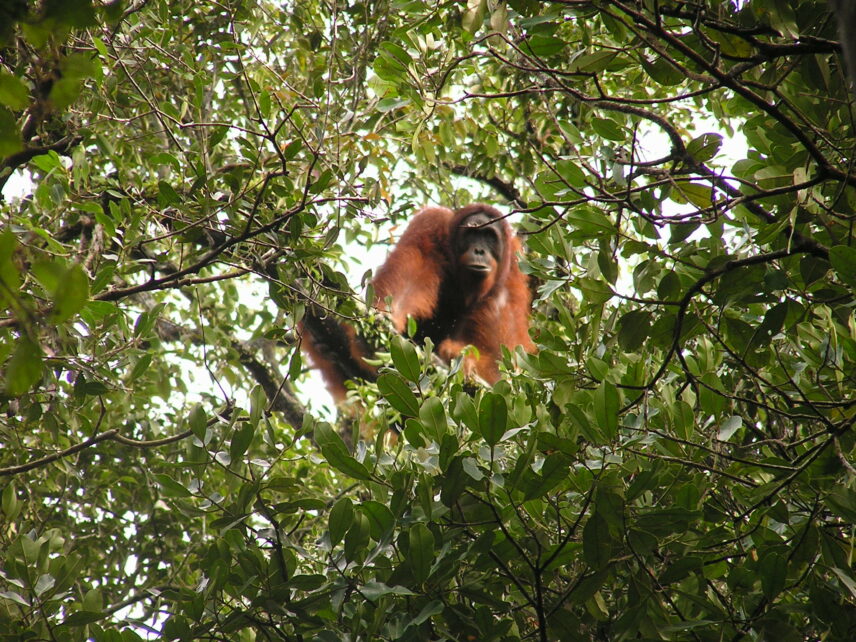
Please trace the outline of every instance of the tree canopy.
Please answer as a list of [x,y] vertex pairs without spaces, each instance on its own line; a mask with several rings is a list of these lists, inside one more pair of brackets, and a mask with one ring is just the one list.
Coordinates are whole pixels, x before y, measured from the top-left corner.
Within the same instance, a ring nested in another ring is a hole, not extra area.
[[[856,414],[856,107],[843,58],[856,38],[822,0],[470,0],[466,2],[205,0],[15,1],[0,6],[0,368],[0,638],[13,640],[779,640],[855,640]],[[537,354],[506,355],[504,379],[491,388],[466,380],[459,364],[437,365],[426,348],[394,335],[365,303],[368,277],[350,258],[373,248],[381,256],[414,211],[427,202],[456,207],[486,201],[513,215],[535,299],[532,322]],[[354,384],[353,401],[334,420],[308,405],[298,323],[310,308],[382,337],[380,380]],[[349,449],[354,424],[373,433]],[[404,428],[397,441],[386,436],[391,424]]]

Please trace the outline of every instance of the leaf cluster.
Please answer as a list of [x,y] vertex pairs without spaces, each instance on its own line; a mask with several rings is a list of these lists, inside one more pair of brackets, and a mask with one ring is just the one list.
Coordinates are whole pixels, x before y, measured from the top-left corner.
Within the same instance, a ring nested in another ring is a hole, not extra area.
[[[491,640],[849,640],[856,637],[856,580],[852,560],[856,514],[856,286],[854,97],[841,56],[856,33],[845,8],[822,1],[474,0],[456,4],[379,0],[356,2],[73,2],[0,7],[0,391],[0,638],[49,640],[466,639]],[[458,363],[437,366],[428,348],[393,336],[366,311],[355,253],[381,257],[412,211],[427,201],[457,207],[477,200],[498,203],[510,213],[527,252],[521,260],[535,295],[532,330],[538,353],[503,355],[504,378],[491,389],[465,379]],[[378,382],[357,384],[334,425],[307,379],[299,328],[308,308],[378,336]]]

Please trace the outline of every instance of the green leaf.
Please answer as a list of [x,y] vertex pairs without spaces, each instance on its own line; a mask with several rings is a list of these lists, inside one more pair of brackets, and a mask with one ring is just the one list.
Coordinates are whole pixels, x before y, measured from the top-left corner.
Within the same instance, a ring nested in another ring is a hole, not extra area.
[[326,584],[327,580],[326,576],[319,574],[306,574],[302,575],[295,575],[288,580],[288,586],[291,588],[304,591],[311,591],[316,590]]
[[93,26],[98,24],[97,15],[92,0],[68,0],[58,3],[48,3],[47,8],[47,14],[51,19],[68,26],[79,28],[84,28]]
[[489,446],[493,447],[501,441],[502,437],[508,429],[508,412],[505,397],[497,393],[486,392],[480,401],[479,406],[479,432]]
[[31,273],[38,281],[45,291],[52,295],[60,288],[62,278],[66,271],[66,269],[62,263],[58,261],[37,261],[32,264],[30,269]]
[[267,404],[267,397],[261,385],[254,387],[250,392],[250,411],[249,422],[253,427],[258,426],[266,410]]
[[617,141],[623,141],[626,137],[623,127],[614,120],[608,118],[592,117],[590,123],[593,130],[597,135],[608,140]]
[[[682,243],[698,229],[699,225],[696,223],[688,223],[686,224],[678,224],[670,225],[670,232],[669,245],[677,245]],[[684,203],[686,202],[677,191],[672,191],[672,200],[679,203]],[[708,207],[710,204],[708,201]]]
[[829,258],[834,270],[840,279],[849,286],[856,288],[856,247],[837,245],[829,249]]
[[[288,502],[280,503],[275,506],[277,512],[285,514],[293,514],[301,511],[320,511],[326,508],[327,503],[321,499],[317,498],[303,498]],[[254,487],[250,485],[246,487],[251,491],[255,492]],[[273,488],[269,484],[267,488]]]
[[7,523],[12,523],[15,519],[24,505],[24,503],[19,501],[17,497],[16,487],[14,482],[9,482],[4,488],[0,497],[0,507],[6,519]]
[[583,556],[587,564],[595,571],[606,567],[610,560],[612,544],[611,535],[606,521],[596,511],[588,520],[583,530]]
[[640,56],[642,65],[648,75],[657,83],[664,86],[675,86],[685,81],[686,77],[681,71],[664,58],[657,57],[651,62],[646,56]]
[[403,432],[405,438],[409,444],[417,448],[423,448],[426,444],[426,443],[422,436],[426,433],[424,425],[419,421],[409,417],[405,422],[405,426]]
[[379,390],[393,408],[397,410],[406,416],[415,417],[419,416],[419,404],[415,396],[404,379],[398,375],[391,373],[383,373],[378,377],[377,384]]
[[444,604],[437,599],[426,604],[421,610],[417,616],[410,620],[404,630],[412,626],[418,626],[422,624],[430,618],[443,612],[444,608]]
[[328,422],[320,422],[315,426],[314,437],[316,442],[321,449],[326,448],[340,450],[347,454],[347,448],[344,442],[340,436]]
[[724,442],[729,440],[743,425],[743,419],[739,416],[733,415],[724,422],[720,428],[717,435],[717,439]]
[[613,254],[607,244],[603,244],[597,254],[597,263],[601,274],[607,282],[614,285],[617,281],[619,270],[619,265]]
[[144,375],[148,370],[152,361],[152,353],[144,354],[137,360],[128,376],[128,382],[132,383]]
[[722,145],[723,138],[722,134],[706,133],[693,139],[687,146],[687,152],[692,156],[695,161],[702,162],[709,160],[714,157]]
[[594,410],[596,421],[601,432],[609,439],[615,438],[617,434],[618,422],[618,412],[620,399],[616,386],[606,381],[602,381],[596,390],[594,396]]
[[830,262],[820,258],[810,255],[806,255],[800,259],[800,275],[805,285],[809,285],[826,276],[830,268]]
[[[567,45],[566,41],[558,37],[536,34],[529,37],[521,43],[521,49],[528,52],[537,57],[550,57],[562,51]],[[600,61],[591,61],[593,65]]]
[[27,85],[19,78],[4,70],[0,70],[0,103],[9,107],[14,110],[23,110],[27,105],[29,101],[29,91]]
[[26,393],[42,376],[43,366],[42,362],[43,354],[41,347],[27,336],[23,336],[18,341],[12,356],[6,365],[5,377],[6,381],[5,390],[10,397],[17,397]]
[[585,53],[574,58],[571,67],[572,72],[587,73],[595,74],[604,71],[618,56],[618,52],[606,49],[602,49],[589,53]]
[[385,505],[379,502],[372,500],[366,500],[360,505],[360,509],[367,517],[369,521],[371,537],[377,541],[390,534],[395,524],[395,519],[389,508]]
[[394,337],[390,347],[391,356],[395,367],[405,378],[414,383],[418,382],[421,374],[420,360],[416,349],[413,343],[398,334]]
[[23,146],[20,129],[15,117],[9,109],[4,106],[0,108],[0,157],[8,157],[22,150]]
[[691,406],[686,402],[679,398],[670,409],[673,422],[673,428],[676,435],[683,439],[691,439],[695,429],[695,416]]
[[392,41],[384,41],[377,46],[383,52],[388,55],[389,59],[398,63],[405,70],[412,60],[412,56],[400,45]]
[[255,434],[255,427],[251,422],[245,421],[234,433],[231,440],[229,453],[232,460],[237,460],[246,452]]
[[851,600],[856,600],[856,579],[851,573],[844,569],[833,567],[831,570],[838,578],[841,583],[847,590],[851,596]]
[[303,146],[303,142],[301,139],[297,138],[286,145],[283,151],[283,155],[287,160],[291,160],[296,157],[299,152]]
[[81,265],[74,264],[67,268],[60,261],[41,261],[33,264],[31,269],[32,273],[43,287],[50,295],[53,301],[51,317],[54,322],[62,322],[79,312],[87,303],[89,299],[89,278]]
[[342,539],[344,535],[351,526],[353,522],[354,513],[352,501],[348,497],[343,497],[334,504],[330,511],[328,519],[328,527],[331,546],[335,547]]
[[393,83],[397,83],[404,80],[406,75],[406,70],[402,69],[400,64],[392,61],[389,56],[382,53],[376,59],[373,65],[373,70],[377,76],[383,80]]
[[26,608],[30,607],[29,603],[23,596],[16,592],[12,591],[0,591],[0,598],[12,601]]
[[451,413],[452,416],[456,421],[461,422],[467,427],[474,432],[478,432],[478,414],[475,405],[471,396],[463,392],[459,392],[455,397],[455,401]]
[[410,99],[388,98],[382,98],[377,104],[376,109],[381,113],[387,113],[411,103]]
[[415,578],[419,583],[424,582],[427,578],[434,560],[434,537],[430,530],[422,523],[417,523],[409,529],[408,536],[409,546],[407,556],[407,561]]
[[206,439],[207,425],[207,414],[204,408],[201,404],[197,404],[192,409],[188,417],[188,425],[193,434],[201,441],[205,443]]
[[16,295],[21,283],[20,273],[15,261],[15,254],[19,245],[16,236],[7,225],[5,230],[0,233],[0,287],[0,300],[14,301]]
[[764,320],[757,328],[754,333],[749,347],[754,350],[765,349],[769,346],[774,337],[781,331],[788,313],[788,303],[780,303],[769,308],[764,316]]
[[87,625],[101,620],[105,617],[104,613],[98,612],[82,611],[78,611],[71,614],[62,621],[62,625],[72,627],[78,627]]
[[371,475],[364,465],[351,456],[344,442],[337,432],[327,422],[319,422],[316,426],[314,435],[323,456],[333,468],[353,478],[365,481],[371,479]]
[[564,407],[569,421],[580,433],[584,437],[595,444],[602,445],[607,441],[602,430],[598,427],[592,425],[586,412],[575,404],[568,404]]
[[[170,167],[177,172],[181,172],[181,163],[175,155],[167,152],[162,151],[152,155],[148,160],[150,164],[154,166],[159,165],[164,165]],[[172,189],[168,184],[164,183],[167,189]]]
[[74,390],[74,394],[81,397],[86,396],[96,396],[105,394],[110,390],[106,385],[101,382],[95,381],[89,381],[81,374],[75,383]]
[[59,110],[63,110],[75,102],[78,98],[83,87],[83,78],[67,77],[69,78],[61,78],[54,82],[51,88],[50,97],[52,104]]
[[580,278],[577,284],[583,295],[585,302],[592,305],[605,303],[614,295],[613,291],[605,281],[588,278]]
[[384,596],[389,595],[410,596],[416,594],[403,586],[395,586],[391,587],[381,582],[373,581],[369,581],[361,587],[360,592],[364,597],[370,600],[375,601]]
[[700,512],[683,508],[677,507],[649,509],[637,517],[637,526],[641,529],[651,533],[656,536],[664,536],[672,534],[685,532],[689,525],[701,518]]
[[648,336],[650,330],[652,317],[650,312],[643,310],[631,310],[623,316],[619,322],[619,329],[618,338],[619,344],[624,351],[629,352],[634,352],[640,349],[643,343]]
[[88,79],[94,77],[100,73],[100,68],[97,58],[89,53],[76,52],[69,55],[60,62],[61,76],[52,85],[50,91],[50,100],[57,109],[62,110],[76,101],[81,92],[84,82]]
[[448,467],[453,456],[457,454],[460,448],[460,444],[456,436],[452,433],[447,433],[443,438],[440,444],[439,463],[441,469],[445,469]]
[[60,285],[54,294],[54,306],[52,310],[52,316],[56,322],[62,322],[74,315],[82,309],[89,299],[89,278],[81,265],[75,263],[66,272]]
[[435,397],[428,398],[419,410],[419,419],[426,432],[427,436],[437,443],[441,442],[448,429],[445,410],[441,401]]
[[758,566],[763,593],[767,599],[772,600],[784,589],[787,577],[787,560],[777,553],[772,551],[759,551],[759,561]]
[[[572,159],[562,159],[557,162],[556,168],[562,179],[577,189],[583,189],[586,185],[586,176],[576,160]],[[600,213],[590,208],[578,208],[580,210],[591,213]],[[574,210],[573,212],[569,212],[568,215],[571,216],[579,210]],[[607,225],[609,228],[609,223],[607,220]]]
[[371,479],[371,475],[364,465],[345,452],[332,448],[322,448],[322,453],[327,461],[332,467],[345,474],[356,479],[366,481]]
[[470,34],[475,34],[481,27],[487,7],[487,0],[467,0],[467,7],[462,16],[462,27],[464,31]]
[[562,453],[551,453],[544,461],[539,474],[534,477],[533,483],[527,485],[525,492],[524,501],[538,498],[543,496],[564,480],[568,479],[571,461],[569,457]]
[[308,191],[313,194],[319,194],[329,185],[333,177],[333,173],[329,169],[323,171],[319,177],[312,183]]
[[724,319],[723,329],[724,327],[726,337],[738,354],[743,354],[747,349],[754,335],[754,330],[751,325],[742,320],[726,316]]
[[713,195],[713,191],[710,186],[697,183],[682,182],[675,185],[672,194],[672,199],[679,203],[684,202],[690,203],[700,209],[710,208],[714,204]]
[[666,300],[674,300],[678,298],[681,291],[680,278],[673,272],[666,272],[657,287],[657,293],[660,298]]
[[693,573],[700,573],[702,570],[702,560],[694,556],[690,556],[677,559],[667,567],[665,571],[659,576],[659,582],[664,585],[667,585],[681,580]]
[[344,552],[347,560],[352,561],[357,560],[361,553],[365,552],[369,544],[370,527],[368,519],[362,512],[355,511],[353,515],[353,521],[351,526],[345,535],[344,542]]
[[441,483],[441,502],[446,506],[452,506],[458,499],[465,489],[467,484],[468,475],[463,471],[462,456],[456,456],[451,458]]
[[192,496],[192,493],[183,485],[173,479],[169,475],[163,474],[154,474],[155,479],[161,487],[165,496],[179,498]]
[[180,203],[181,199],[179,195],[176,191],[170,184],[163,180],[158,181],[158,204],[163,207]]
[[104,608],[104,597],[98,589],[90,589],[83,595],[83,610],[92,612],[93,613],[100,613]]
[[844,486],[836,486],[831,493],[824,498],[824,502],[830,509],[835,514],[841,517],[851,523],[856,523],[856,491]]

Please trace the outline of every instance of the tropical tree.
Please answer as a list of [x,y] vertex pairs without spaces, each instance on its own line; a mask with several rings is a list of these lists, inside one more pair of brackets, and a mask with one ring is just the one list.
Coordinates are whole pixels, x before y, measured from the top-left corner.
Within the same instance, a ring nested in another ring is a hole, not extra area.
[[[466,3],[134,0],[45,0],[0,6],[0,212],[0,363],[2,367],[0,438],[0,635],[13,640],[665,639],[680,640],[848,640],[856,638],[854,418],[856,414],[856,189],[854,103],[841,52],[853,54],[845,2],[837,2],[842,24],[822,0],[725,2],[712,0],[470,0]],[[533,292],[534,355],[505,354],[505,377],[491,388],[465,378],[458,363],[437,365],[427,348],[395,335],[365,303],[368,276],[350,257],[384,249],[420,204],[488,201],[514,215]],[[379,381],[357,383],[337,419],[325,413],[298,346],[304,315],[326,315],[378,339]]]

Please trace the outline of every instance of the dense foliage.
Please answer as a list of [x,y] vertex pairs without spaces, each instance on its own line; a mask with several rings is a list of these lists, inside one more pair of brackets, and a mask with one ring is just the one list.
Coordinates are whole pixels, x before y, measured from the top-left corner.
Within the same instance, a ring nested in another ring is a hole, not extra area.
[[[855,640],[856,410],[856,133],[835,18],[822,0],[571,0],[365,1],[163,0],[19,2],[0,7],[0,183],[4,188],[0,237],[0,411],[0,638],[20,640],[342,640],[621,640]],[[368,311],[351,256],[387,242],[421,203],[463,205],[479,199],[510,211],[528,250],[523,264],[536,295],[532,330],[540,352],[519,359],[493,390],[468,384],[459,369],[438,367],[421,347],[392,336]],[[296,325],[309,304],[385,336],[384,375],[354,390],[355,401],[331,424],[298,394],[306,371]],[[353,425],[374,436],[348,450]],[[393,423],[404,429],[395,443],[384,436]]]

